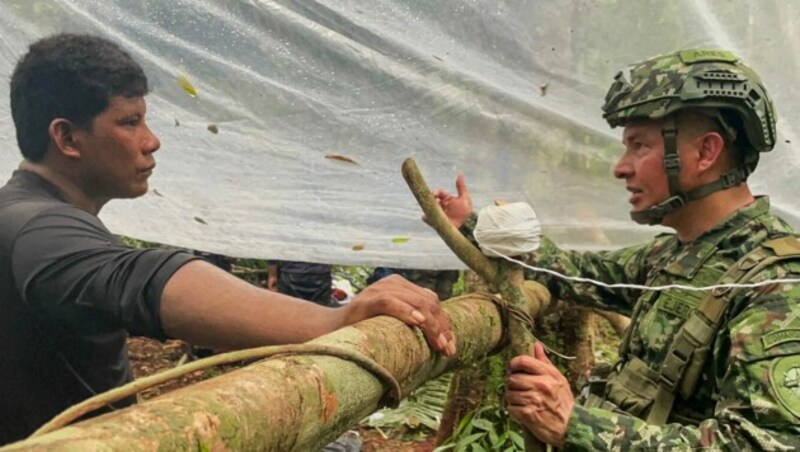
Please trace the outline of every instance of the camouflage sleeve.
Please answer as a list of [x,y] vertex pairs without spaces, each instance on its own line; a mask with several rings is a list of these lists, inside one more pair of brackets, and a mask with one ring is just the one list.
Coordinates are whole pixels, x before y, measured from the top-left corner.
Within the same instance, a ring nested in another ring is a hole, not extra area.
[[[725,450],[800,450],[800,284],[775,284],[750,291],[734,299],[734,305],[746,306],[728,322],[728,327],[720,331],[714,346],[714,366],[716,370],[719,395],[712,417],[701,422],[697,427],[678,424],[669,424],[661,427],[649,425],[641,419],[596,408],[575,407],[569,423],[566,440],[566,450],[596,450],[687,449],[702,448]],[[771,273],[768,278],[799,278],[800,272],[782,273]]]
[[[554,271],[569,276],[587,278],[610,284],[618,283],[641,284],[645,282],[649,267],[646,258],[657,244],[666,240],[668,236],[662,236],[652,242],[611,251],[591,252],[562,251],[552,240],[543,235],[539,249],[519,258],[529,265]],[[554,297],[601,309],[615,311],[629,316],[636,301],[641,294],[641,290],[621,289],[607,289],[593,284],[568,281],[546,273],[525,269],[525,278],[535,280],[545,285]],[[474,244],[478,246],[474,238],[473,231],[478,218],[474,212],[459,230]]]
[[[650,267],[646,260],[652,249],[653,243],[633,246],[611,251],[589,252],[579,252],[562,250],[546,237],[542,237],[540,247],[534,252],[522,258],[530,265],[554,271],[566,276],[587,278],[609,284],[621,283],[634,284],[644,284]],[[545,285],[554,297],[596,308],[615,311],[625,315],[630,315],[634,304],[641,294],[641,290],[625,289],[609,289],[594,284],[570,281],[550,274],[526,269],[526,279],[533,279]]]

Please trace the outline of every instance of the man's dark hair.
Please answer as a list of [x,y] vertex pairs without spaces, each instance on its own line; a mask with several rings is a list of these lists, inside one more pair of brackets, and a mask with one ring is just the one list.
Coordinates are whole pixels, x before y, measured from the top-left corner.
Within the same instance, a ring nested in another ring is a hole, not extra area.
[[132,97],[145,95],[148,91],[148,81],[141,66],[127,53],[114,43],[98,36],[69,34],[59,34],[36,41],[17,64],[10,82],[11,113],[15,124],[18,143],[24,158],[36,162],[43,158],[49,143],[48,128],[53,119],[64,118],[84,129],[90,129],[93,119],[108,107],[111,97],[117,96]]

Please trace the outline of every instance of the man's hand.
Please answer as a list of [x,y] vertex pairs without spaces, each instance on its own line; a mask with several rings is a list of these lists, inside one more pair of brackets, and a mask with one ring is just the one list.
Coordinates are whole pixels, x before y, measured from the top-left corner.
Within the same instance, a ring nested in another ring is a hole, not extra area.
[[278,273],[278,268],[277,264],[272,263],[268,265],[268,276],[266,282],[266,289],[273,291],[277,291]]
[[537,342],[534,346],[534,356],[523,355],[513,358],[509,365],[506,381],[506,403],[509,416],[521,424],[543,442],[559,447],[563,445],[569,420],[574,404],[574,398],[567,380],[548,359],[541,343]]
[[[441,188],[437,188],[432,194],[436,197],[442,209],[447,217],[456,228],[460,228],[469,217],[472,212],[472,201],[465,182],[463,174],[458,174],[456,181],[457,197]],[[423,221],[427,220],[423,216]]]
[[450,357],[456,353],[455,339],[449,318],[441,308],[438,298],[433,291],[419,287],[398,275],[394,274],[386,277],[367,287],[356,296],[353,301],[344,307],[339,309],[346,310],[347,314],[344,321],[346,326],[365,319],[380,315],[387,315],[395,317],[410,325],[420,327],[430,345],[435,349]]
[[272,275],[268,275],[266,287],[269,290],[273,291],[277,291],[277,277]]

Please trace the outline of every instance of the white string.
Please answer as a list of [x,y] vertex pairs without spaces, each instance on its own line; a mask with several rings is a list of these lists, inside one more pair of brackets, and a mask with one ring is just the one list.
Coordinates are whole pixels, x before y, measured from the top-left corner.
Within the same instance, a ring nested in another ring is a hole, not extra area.
[[800,279],[793,278],[785,279],[776,279],[768,280],[756,283],[732,283],[697,287],[677,284],[673,284],[658,286],[646,286],[642,285],[621,283],[609,284],[588,278],[568,276],[552,270],[533,266],[521,261],[497,252],[484,244],[482,247],[509,261],[539,273],[545,273],[562,279],[575,282],[587,283],[606,288],[615,289],[633,289],[653,291],[663,291],[671,289],[678,289],[690,291],[708,291],[720,288],[754,288],[766,286],[778,283],[800,283]]

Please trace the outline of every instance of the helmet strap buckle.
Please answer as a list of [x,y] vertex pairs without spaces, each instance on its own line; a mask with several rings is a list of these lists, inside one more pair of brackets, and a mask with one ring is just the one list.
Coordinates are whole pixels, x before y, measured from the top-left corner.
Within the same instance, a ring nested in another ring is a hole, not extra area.
[[639,224],[653,225],[661,223],[667,214],[677,210],[687,203],[687,199],[685,195],[681,193],[679,194],[673,195],[660,203],[643,210],[630,213],[632,220]]

